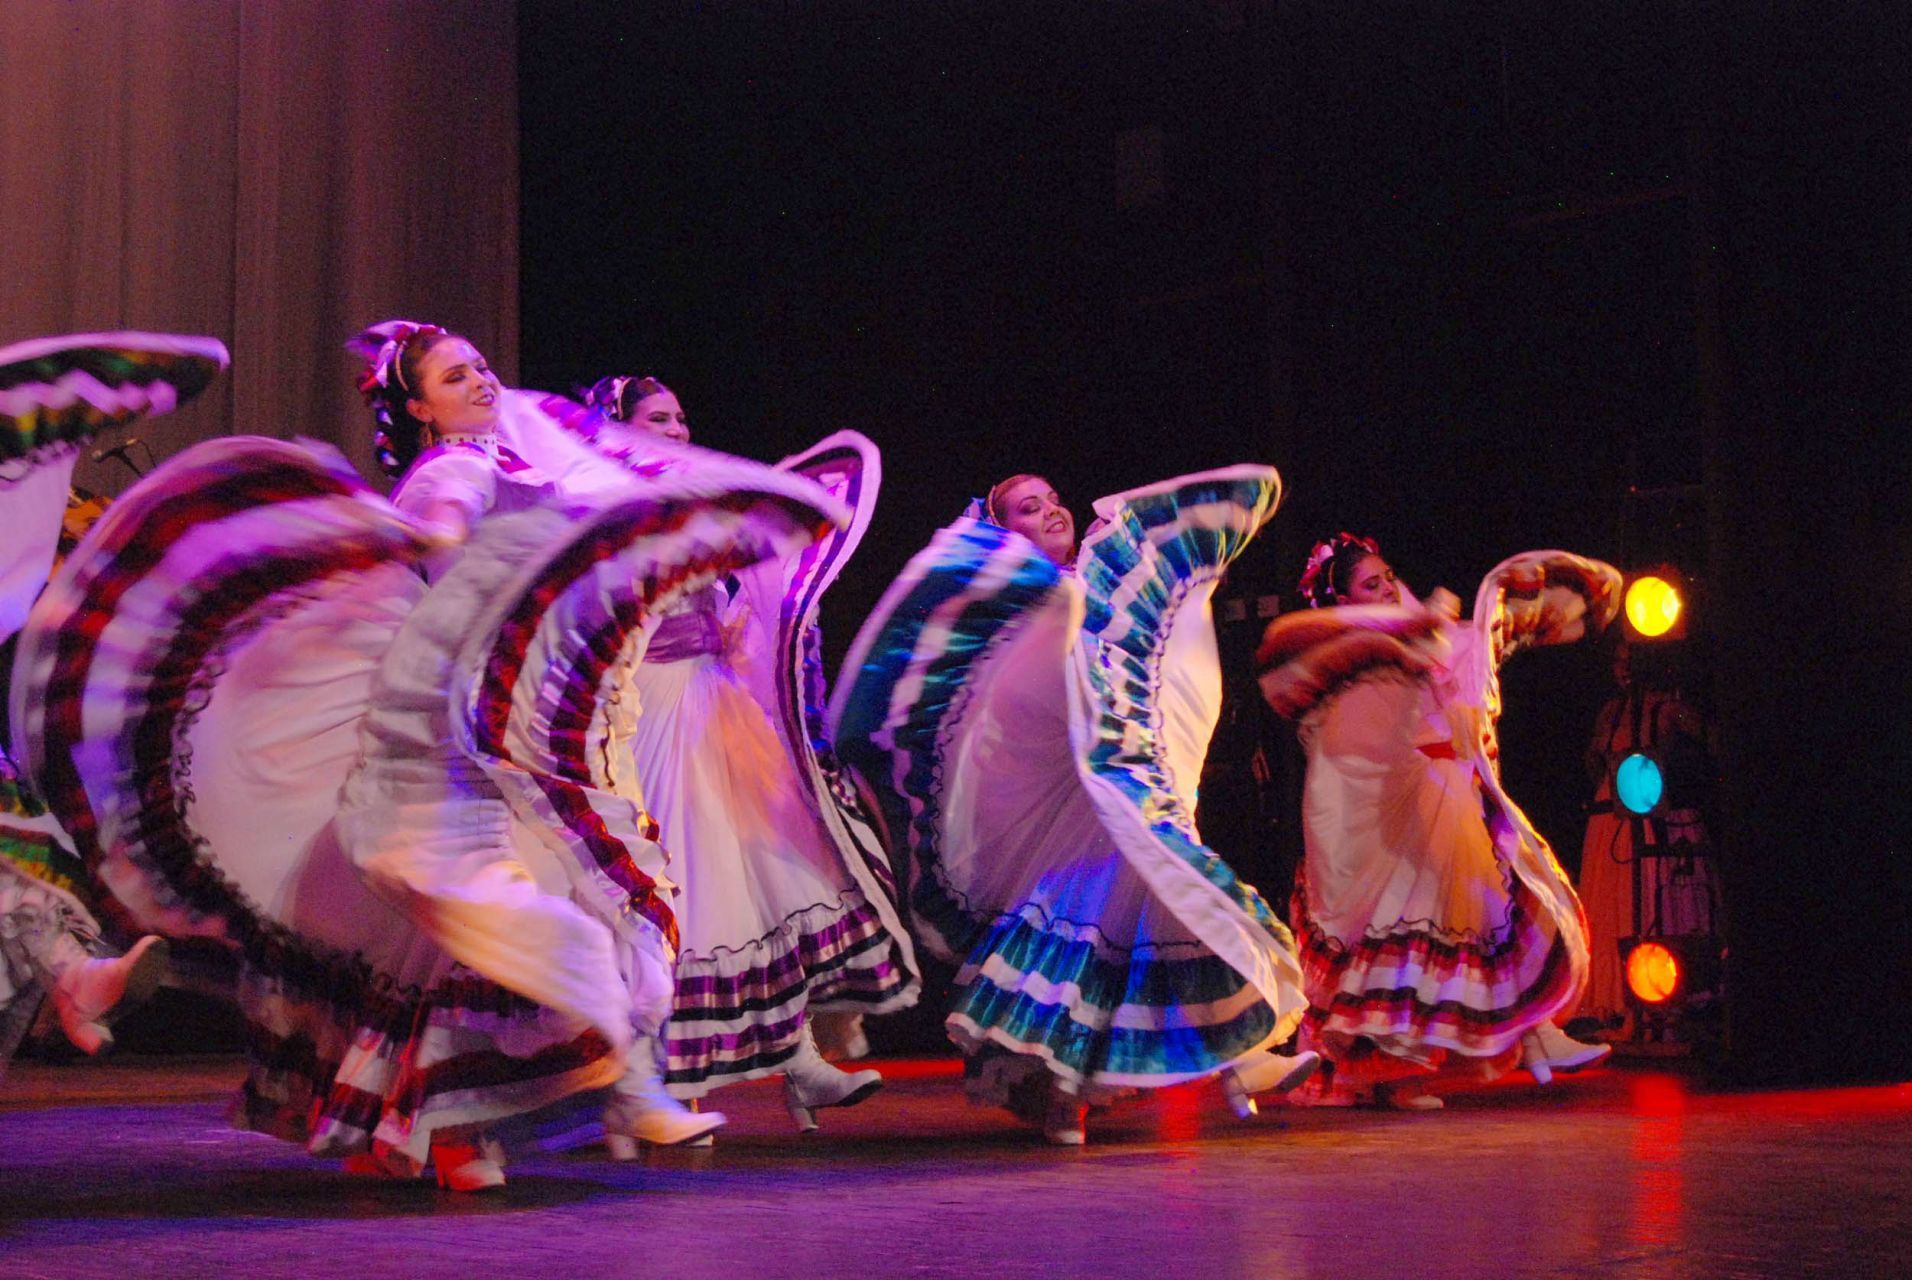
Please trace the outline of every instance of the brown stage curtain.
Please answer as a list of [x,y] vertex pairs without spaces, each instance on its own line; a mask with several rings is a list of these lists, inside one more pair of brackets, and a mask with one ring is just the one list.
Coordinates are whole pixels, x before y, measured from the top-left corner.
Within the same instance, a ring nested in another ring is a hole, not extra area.
[[[161,458],[199,440],[235,431],[332,440],[371,477],[370,418],[352,385],[353,364],[340,344],[364,324],[395,315],[438,322],[470,335],[512,382],[518,348],[518,138],[515,4],[501,0],[5,0],[0,35],[0,343],[64,331],[141,328],[219,335],[233,351],[233,371],[197,404],[134,429]],[[113,494],[131,478],[111,464],[82,463],[77,482]]]

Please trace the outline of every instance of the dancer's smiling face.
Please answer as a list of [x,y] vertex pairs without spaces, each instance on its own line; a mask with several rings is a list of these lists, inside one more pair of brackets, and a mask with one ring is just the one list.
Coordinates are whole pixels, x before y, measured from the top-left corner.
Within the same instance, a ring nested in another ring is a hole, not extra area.
[[434,344],[418,361],[411,383],[414,394],[407,404],[407,411],[435,436],[487,434],[495,430],[498,419],[501,384],[482,354],[465,338],[453,336]]
[[1382,604],[1399,605],[1401,601],[1401,587],[1392,568],[1380,555],[1368,554],[1358,561],[1351,572],[1343,601],[1348,604]]
[[997,494],[992,504],[993,513],[1002,525],[1029,538],[1054,563],[1067,564],[1072,559],[1075,547],[1075,528],[1072,515],[1062,503],[1051,484],[1044,478],[1032,475],[1018,478]]
[[682,443],[689,443],[690,433],[685,414],[676,396],[666,388],[641,397],[632,407],[627,422],[654,434]]

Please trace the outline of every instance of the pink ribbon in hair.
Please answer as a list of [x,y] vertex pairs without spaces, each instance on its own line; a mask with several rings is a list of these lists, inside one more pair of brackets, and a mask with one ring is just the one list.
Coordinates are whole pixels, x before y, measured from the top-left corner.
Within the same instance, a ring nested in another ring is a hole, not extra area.
[[370,399],[380,389],[388,388],[404,346],[420,334],[447,332],[441,326],[404,320],[390,320],[367,328],[346,343],[346,348],[368,363],[358,382],[358,389]]

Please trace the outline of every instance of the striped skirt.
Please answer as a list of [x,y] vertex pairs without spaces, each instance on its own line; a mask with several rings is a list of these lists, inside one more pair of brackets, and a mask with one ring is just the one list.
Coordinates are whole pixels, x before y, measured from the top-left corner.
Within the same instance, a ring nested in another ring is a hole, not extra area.
[[1280,491],[1273,471],[1244,466],[1104,499],[1073,572],[1061,572],[1022,537],[973,518],[948,526],[907,568],[857,638],[833,710],[839,751],[879,797],[904,856],[904,897],[920,942],[959,965],[946,1029],[972,1060],[972,1094],[999,1103],[1035,1072],[1090,1099],[1202,1077],[1290,1035],[1302,1013],[1301,978],[1288,933],[1258,894],[1202,843],[1193,825],[1194,790],[1219,708],[1220,678],[1208,601],[1220,572],[1271,514]]

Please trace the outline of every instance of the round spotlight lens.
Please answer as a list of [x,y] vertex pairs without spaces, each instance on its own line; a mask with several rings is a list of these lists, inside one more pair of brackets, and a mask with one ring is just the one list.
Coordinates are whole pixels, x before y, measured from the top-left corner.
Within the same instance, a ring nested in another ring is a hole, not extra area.
[[1626,980],[1631,993],[1643,1003],[1654,1005],[1664,1003],[1677,992],[1681,976],[1678,960],[1670,949],[1658,942],[1643,942],[1633,948],[1626,961]]
[[1652,638],[1665,635],[1678,621],[1683,605],[1679,591],[1665,579],[1650,575],[1638,578],[1627,588],[1625,602],[1627,617],[1635,631],[1644,637]]
[[1632,814],[1644,816],[1652,812],[1659,804],[1664,794],[1664,777],[1658,764],[1648,755],[1635,753],[1622,760],[1615,773],[1615,789],[1621,805]]

